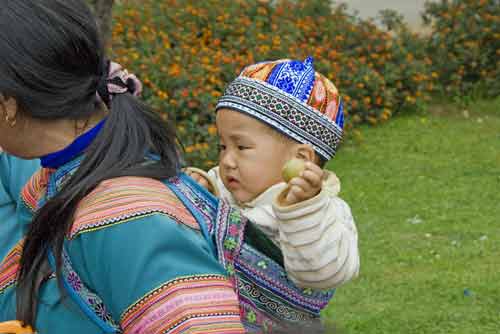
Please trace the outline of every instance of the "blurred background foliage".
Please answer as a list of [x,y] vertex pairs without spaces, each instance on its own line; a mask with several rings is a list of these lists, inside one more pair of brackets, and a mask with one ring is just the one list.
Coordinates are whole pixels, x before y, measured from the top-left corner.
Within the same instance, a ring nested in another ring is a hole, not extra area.
[[495,97],[500,93],[499,72],[500,46],[500,0],[455,0],[427,3],[423,15],[424,22],[429,28],[423,36],[408,28],[398,12],[390,10],[381,11],[377,19],[363,19],[349,11],[345,4],[335,4],[328,0],[295,1],[289,0],[262,1],[256,0],[122,0],[115,4],[112,31],[112,58],[139,76],[147,86],[143,97],[165,118],[175,123],[189,163],[205,168],[215,165],[217,150],[214,107],[226,84],[235,78],[244,67],[256,62],[281,58],[305,59],[309,55],[314,56],[316,69],[334,82],[344,97],[347,131],[356,133],[355,127],[361,123],[377,124],[388,121],[395,113],[423,108],[436,94],[462,101],[477,96]]

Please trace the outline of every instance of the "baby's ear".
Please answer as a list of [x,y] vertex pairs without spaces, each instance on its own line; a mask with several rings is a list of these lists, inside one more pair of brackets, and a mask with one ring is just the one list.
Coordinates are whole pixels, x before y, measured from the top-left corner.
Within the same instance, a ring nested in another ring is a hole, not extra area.
[[299,144],[295,149],[295,158],[301,159],[306,161],[315,162],[315,152],[311,145],[305,144]]

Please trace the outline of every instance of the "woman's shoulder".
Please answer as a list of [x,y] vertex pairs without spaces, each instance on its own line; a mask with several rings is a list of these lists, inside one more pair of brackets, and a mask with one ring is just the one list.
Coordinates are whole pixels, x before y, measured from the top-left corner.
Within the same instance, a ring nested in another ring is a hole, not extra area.
[[29,180],[36,171],[40,169],[40,165],[38,160],[25,160],[14,157],[3,152],[0,152],[0,186],[10,198],[10,200],[14,202],[19,199],[19,195],[27,181]]
[[190,212],[170,189],[161,181],[149,178],[128,176],[110,179],[102,182],[78,204],[74,217],[74,221],[68,236],[70,240],[82,234],[138,220],[155,215],[164,215],[174,222],[185,225],[194,229],[199,229],[197,222]]
[[50,170],[43,168],[35,172],[28,180],[23,187],[20,195],[22,200],[32,214],[36,211],[39,202],[45,193],[50,174]]

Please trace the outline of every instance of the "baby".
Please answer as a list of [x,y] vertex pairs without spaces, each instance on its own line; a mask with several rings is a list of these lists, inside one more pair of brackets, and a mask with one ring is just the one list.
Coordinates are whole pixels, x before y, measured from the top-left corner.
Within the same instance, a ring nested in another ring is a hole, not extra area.
[[[252,221],[281,249],[287,274],[296,285],[305,288],[331,289],[356,277],[359,270],[359,257],[356,227],[349,206],[339,197],[340,183],[336,175],[322,168],[334,155],[342,135],[343,121],[343,106],[336,88],[329,80],[314,70],[312,57],[303,62],[288,60],[271,61],[248,66],[228,87],[216,106],[216,122],[220,144],[219,165],[208,172],[195,168],[188,168],[187,173],[217,196],[227,200],[233,205],[241,208],[246,216]],[[304,169],[285,183],[282,174],[283,167],[290,159],[301,159]]]

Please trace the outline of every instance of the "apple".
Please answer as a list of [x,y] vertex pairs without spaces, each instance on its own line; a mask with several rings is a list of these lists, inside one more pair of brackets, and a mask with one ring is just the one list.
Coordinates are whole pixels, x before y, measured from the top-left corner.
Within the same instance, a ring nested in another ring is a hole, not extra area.
[[305,161],[301,159],[297,159],[296,158],[289,160],[284,166],[282,170],[282,176],[284,180],[288,183],[292,178],[297,177],[298,177],[305,168]]

